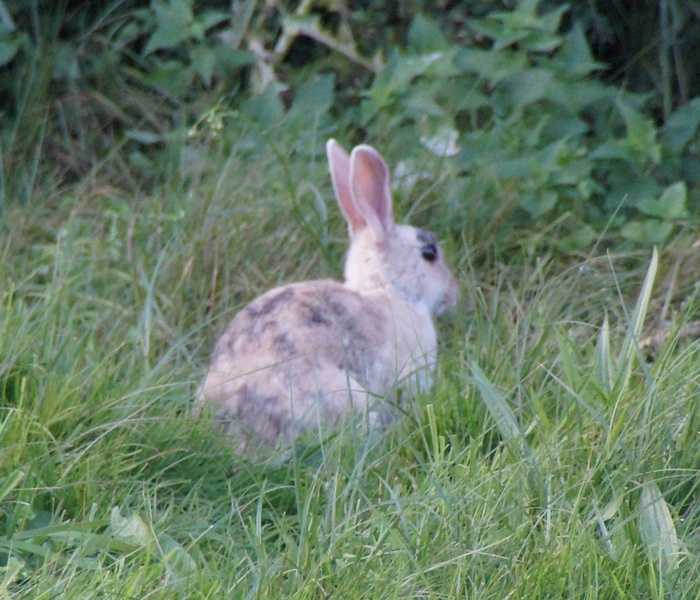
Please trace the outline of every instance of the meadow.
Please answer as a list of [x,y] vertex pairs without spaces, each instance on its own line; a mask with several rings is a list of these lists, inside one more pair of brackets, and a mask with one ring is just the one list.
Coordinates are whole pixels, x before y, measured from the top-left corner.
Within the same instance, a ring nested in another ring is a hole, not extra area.
[[[568,597],[695,598],[699,592],[698,503],[700,346],[691,331],[699,302],[692,282],[698,253],[687,236],[662,252],[606,253],[601,249],[565,260],[521,253],[490,261],[487,240],[445,239],[446,250],[464,288],[458,311],[440,321],[440,363],[435,390],[402,407],[405,415],[381,435],[363,435],[361,423],[350,421],[330,438],[301,440],[294,450],[262,464],[242,460],[205,424],[188,415],[211,345],[229,317],[248,300],[279,282],[339,274],[347,233],[333,203],[318,132],[318,154],[280,162],[274,152],[234,150],[226,157],[200,147],[198,174],[191,153],[149,198],[122,198],[109,189],[89,188],[42,198],[34,210],[8,209],[2,235],[2,425],[1,429],[2,593],[7,598],[419,597],[520,598]],[[423,198],[411,221],[427,225],[440,213],[439,193]],[[397,192],[397,212],[405,216],[412,201]]]
[[[511,161],[532,142],[545,154],[552,150],[546,132],[529,118],[538,111],[556,113],[535,97],[506,120],[459,137],[460,156],[432,151],[416,142],[422,121],[397,124],[388,117],[404,107],[376,107],[383,118],[358,130],[349,116],[335,116],[321,93],[284,111],[265,96],[237,112],[200,111],[201,119],[162,142],[131,131],[106,153],[80,153],[103,134],[89,131],[71,146],[46,111],[37,123],[54,137],[40,138],[26,162],[5,162],[0,200],[0,598],[64,599],[113,598],[426,598],[513,599],[560,598],[693,599],[700,597],[700,295],[700,250],[691,192],[668,179],[654,191],[661,207],[682,196],[683,215],[643,203],[621,223],[616,213],[601,214],[598,230],[574,208],[537,210],[529,199],[556,190],[558,207],[603,163],[653,161],[642,130],[656,142],[663,137],[634,109],[618,103],[618,157],[574,149],[544,174]],[[333,199],[323,146],[328,137],[376,145],[393,169],[397,218],[436,232],[463,287],[458,309],[439,320],[439,358],[435,389],[414,399],[398,398],[400,417],[385,430],[366,432],[361,418],[349,419],[327,436],[306,435],[292,448],[255,461],[236,456],[228,442],[189,414],[213,344],[233,314],[254,297],[282,282],[341,276],[348,232]],[[401,85],[435,86],[417,71]],[[100,121],[83,103],[77,110],[87,124]],[[58,164],[83,165],[80,175],[67,176]],[[659,244],[640,243],[639,231],[659,236]],[[490,153],[507,137],[509,155]],[[666,129],[665,157],[675,139]]]

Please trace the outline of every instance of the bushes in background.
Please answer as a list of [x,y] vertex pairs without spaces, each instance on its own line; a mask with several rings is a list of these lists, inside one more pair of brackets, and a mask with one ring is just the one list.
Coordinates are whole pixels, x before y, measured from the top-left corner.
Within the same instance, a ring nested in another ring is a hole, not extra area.
[[219,136],[220,129],[245,121],[264,133],[274,130],[283,148],[300,147],[303,136],[326,136],[339,131],[357,141],[368,138],[387,148],[399,147],[404,158],[395,179],[410,190],[438,184],[453,227],[464,225],[465,202],[499,208],[513,226],[559,222],[563,231],[557,243],[565,249],[587,247],[603,233],[632,242],[662,243],[697,212],[699,99],[693,100],[696,64],[690,58],[700,36],[696,4],[662,0],[628,7],[622,2],[572,7],[560,2],[357,2],[282,2],[165,0],[114,2],[100,8],[91,3],[0,0],[0,89],[3,99],[1,205],[12,201],[29,202],[35,187],[47,179],[64,186],[95,173],[119,186],[142,190],[169,145],[187,143],[187,136]]

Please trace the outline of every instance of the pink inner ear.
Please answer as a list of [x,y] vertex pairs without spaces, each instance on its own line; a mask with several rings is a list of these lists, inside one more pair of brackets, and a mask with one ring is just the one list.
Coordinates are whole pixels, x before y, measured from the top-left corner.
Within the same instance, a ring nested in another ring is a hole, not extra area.
[[326,145],[327,155],[331,177],[337,201],[345,218],[349,225],[351,235],[366,225],[365,220],[358,210],[353,197],[350,182],[350,156],[336,140],[330,138]]
[[368,146],[357,146],[353,151],[350,158],[350,182],[355,203],[367,222],[374,228],[378,235],[382,235],[389,231],[393,225],[393,215],[388,168],[382,157],[372,148]]

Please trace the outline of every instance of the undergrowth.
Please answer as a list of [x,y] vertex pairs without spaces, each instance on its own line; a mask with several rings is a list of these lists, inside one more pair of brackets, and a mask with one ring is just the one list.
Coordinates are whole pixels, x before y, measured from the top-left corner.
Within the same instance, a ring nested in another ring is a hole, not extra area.
[[402,408],[403,416],[384,433],[365,435],[353,420],[325,439],[305,438],[292,451],[260,464],[242,460],[204,423],[188,414],[212,344],[232,313],[255,295],[283,281],[339,275],[347,233],[333,201],[319,137],[300,154],[297,145],[276,145],[252,132],[231,145],[179,147],[182,163],[173,162],[154,195],[132,198],[87,186],[73,197],[59,193],[33,211],[9,210],[2,231],[0,348],[0,589],[5,597],[19,598],[406,597],[532,598],[564,597],[695,598],[700,591],[698,476],[700,349],[697,341],[696,250],[687,236],[661,252],[615,254],[600,248],[563,260],[524,240],[506,255],[486,234],[493,221],[455,236],[440,217],[440,197],[404,187],[396,190],[397,213],[447,236],[446,248],[464,286],[460,308],[441,322],[441,355],[436,389]]
[[[697,217],[699,104],[687,75],[694,66],[680,40],[694,40],[696,3],[658,2],[664,10],[639,29],[642,12],[614,1],[606,10],[556,2],[399,4],[386,14],[370,10],[343,11],[344,3],[233,3],[236,19],[211,9],[221,3],[183,0],[85,5],[0,0],[0,88],[4,89],[0,146],[0,598],[567,598],[694,599],[700,596],[700,369]],[[440,350],[435,389],[397,407],[401,416],[385,430],[366,433],[359,418],[257,462],[243,459],[190,410],[212,346],[232,315],[255,296],[283,282],[340,276],[348,232],[332,197],[323,148],[327,138],[374,144],[392,166],[397,216],[437,233],[464,289],[458,309],[440,321]],[[591,33],[602,23],[635,36],[614,66],[634,55],[644,67],[622,91],[592,54]],[[627,19],[608,22],[609,12],[624,8]]]

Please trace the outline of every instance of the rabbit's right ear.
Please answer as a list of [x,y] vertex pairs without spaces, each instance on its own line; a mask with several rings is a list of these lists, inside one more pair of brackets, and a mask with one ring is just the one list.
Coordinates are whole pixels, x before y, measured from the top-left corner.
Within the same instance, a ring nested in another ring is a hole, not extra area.
[[326,150],[332,182],[337,201],[345,218],[348,223],[351,236],[360,229],[366,226],[366,221],[358,209],[353,198],[350,182],[350,158],[348,154],[338,142],[334,139],[329,139],[326,145]]
[[373,229],[378,240],[384,239],[394,226],[389,170],[382,156],[372,146],[360,145],[354,148],[350,157],[350,186],[355,205],[367,224]]

